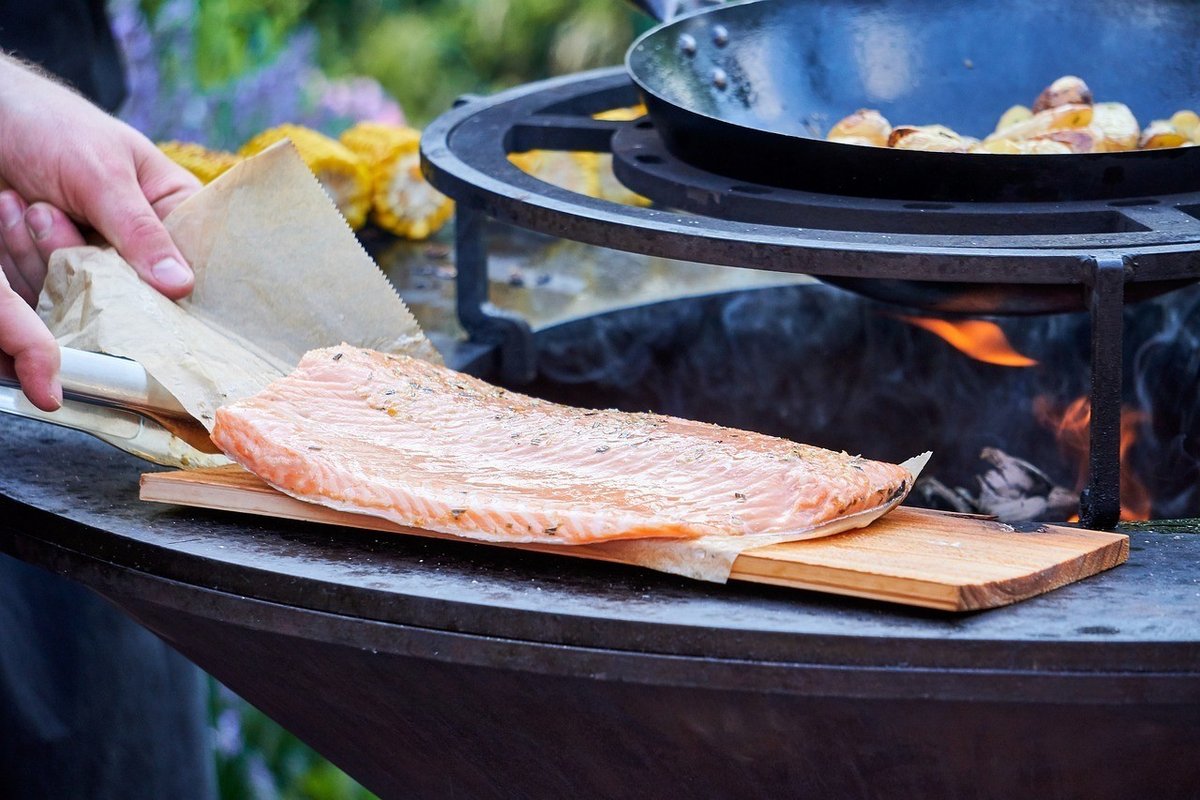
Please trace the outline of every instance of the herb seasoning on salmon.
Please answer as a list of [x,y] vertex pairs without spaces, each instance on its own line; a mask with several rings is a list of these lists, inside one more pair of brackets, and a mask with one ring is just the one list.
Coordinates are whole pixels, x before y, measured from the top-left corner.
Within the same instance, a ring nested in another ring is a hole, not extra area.
[[773,437],[660,415],[577,409],[521,395],[422,360],[344,346],[307,352],[295,371],[253,396],[218,409],[212,440],[234,460],[286,494],[329,507],[382,517],[406,525],[488,541],[574,544],[630,538],[801,532],[849,515],[883,506],[907,490],[913,478],[904,468]]

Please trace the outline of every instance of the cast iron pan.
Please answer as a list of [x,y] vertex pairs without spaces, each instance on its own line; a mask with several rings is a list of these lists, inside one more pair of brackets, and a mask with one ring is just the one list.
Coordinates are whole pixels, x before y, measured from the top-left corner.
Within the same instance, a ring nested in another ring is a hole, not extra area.
[[1170,194],[1200,189],[1200,147],[1122,153],[1026,156],[913,152],[833,143],[822,140],[832,123],[862,107],[879,109],[893,124],[942,123],[964,134],[982,136],[992,131],[1000,113],[1015,103],[1030,105],[1042,88],[1063,74],[1080,75],[1091,85],[1097,100],[1127,103],[1142,124],[1185,108],[1200,110],[1200,62],[1194,47],[1200,39],[1200,4],[1187,0],[762,0],[702,9],[659,26],[638,39],[628,51],[627,66],[669,151],[691,164],[746,181],[819,192],[896,199],[971,201],[1060,201]]

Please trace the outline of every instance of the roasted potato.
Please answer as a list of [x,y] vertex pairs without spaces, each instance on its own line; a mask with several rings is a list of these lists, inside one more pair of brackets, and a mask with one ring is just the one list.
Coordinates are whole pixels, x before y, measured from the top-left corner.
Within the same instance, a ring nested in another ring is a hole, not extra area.
[[1019,140],[1039,137],[1054,131],[1078,129],[1088,126],[1093,121],[1093,105],[1069,104],[1046,109],[1032,114],[1029,118],[1015,122],[991,134],[986,140],[999,139]]
[[1093,101],[1092,91],[1081,78],[1067,75],[1059,78],[1042,91],[1033,104],[1032,111],[1036,114],[1047,109],[1056,108],[1063,105],[1091,105]]
[[1035,138],[1023,140],[1012,140],[1002,139],[986,140],[972,147],[969,152],[978,153],[1024,155],[1069,154],[1073,151],[1065,144],[1048,139]]
[[892,130],[890,123],[878,111],[869,109],[860,109],[841,120],[832,127],[827,136],[828,140],[844,143],[857,144],[868,144],[876,146],[888,146],[888,140]]
[[1098,151],[1111,152],[1135,149],[1138,145],[1140,126],[1130,109],[1122,103],[1104,102],[1093,105],[1093,118],[1091,127],[1099,133]]
[[1025,106],[1021,105],[1014,105],[1002,114],[997,123],[994,132],[998,132],[1015,124],[1031,118],[1033,114],[1032,110]]
[[941,125],[926,125],[922,126],[896,126],[888,138],[888,146],[898,149],[965,153],[968,149],[979,140],[962,136],[953,130]]
[[827,136],[830,141],[927,151],[997,154],[1054,154],[1115,152],[1138,149],[1177,147],[1200,144],[1200,115],[1188,109],[1178,111],[1168,120],[1156,120],[1143,131],[1129,107],[1119,102],[1094,102],[1092,91],[1080,77],[1068,75],[1057,79],[1042,91],[1031,108],[1020,105],[1013,105],[999,117],[995,130],[981,142],[940,125],[900,125],[892,127],[878,111],[863,108],[835,124]]
[[1150,149],[1173,148],[1192,144],[1190,138],[1181,132],[1168,120],[1156,120],[1151,122],[1141,134],[1138,144],[1139,149]]
[[1064,145],[1070,153],[1088,153],[1097,152],[1097,146],[1102,138],[1098,133],[1089,128],[1082,129],[1070,129],[1053,131],[1033,138],[1032,141],[1055,142]]
[[1190,141],[1194,144],[1200,144],[1200,115],[1193,111],[1189,110],[1181,110],[1172,115],[1169,121],[1179,132],[1189,137]]

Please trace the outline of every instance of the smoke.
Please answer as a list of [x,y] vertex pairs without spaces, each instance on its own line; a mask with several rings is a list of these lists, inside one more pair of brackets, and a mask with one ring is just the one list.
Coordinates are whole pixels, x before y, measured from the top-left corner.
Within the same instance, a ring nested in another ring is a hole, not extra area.
[[[630,308],[553,327],[538,333],[541,373],[532,393],[577,405],[653,411],[729,425],[897,462],[929,448],[935,453],[927,472],[949,487],[977,487],[992,465],[980,455],[996,449],[1032,464],[1059,486],[1074,486],[1076,468],[1033,414],[1038,396],[1063,404],[1087,392],[1090,330],[1086,313],[997,320],[1016,349],[1040,362],[1033,368],[1011,368],[974,361],[931,334],[896,318],[907,311],[819,284],[749,290]],[[1148,412],[1148,421],[1134,452],[1134,467],[1155,498],[1155,516],[1194,516],[1200,509],[1197,481],[1200,445],[1200,291],[1188,288],[1126,310],[1125,402]]]
[[1196,516],[1200,505],[1200,293],[1189,289],[1173,297],[1174,302],[1159,301],[1138,320],[1147,335],[1140,344],[1132,361],[1133,387],[1137,403],[1149,416],[1144,436],[1139,442],[1135,467],[1151,488],[1156,516],[1171,517]]

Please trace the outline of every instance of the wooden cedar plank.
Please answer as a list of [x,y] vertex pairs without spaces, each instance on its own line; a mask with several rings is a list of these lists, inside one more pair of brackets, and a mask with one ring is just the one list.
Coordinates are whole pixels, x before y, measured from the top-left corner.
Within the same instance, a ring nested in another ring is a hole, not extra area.
[[[926,580],[892,575],[885,560],[874,570],[857,565],[827,566],[795,558],[774,558],[768,547],[739,557],[731,577],[789,587],[888,600],[912,605],[956,611],[977,610],[1005,605],[1044,593],[1121,564],[1128,559],[1128,539],[1124,535],[1100,534],[1087,550],[1078,547],[1072,555],[1063,556],[1056,547],[1041,553],[1044,566],[992,580],[974,583],[956,577],[934,558],[926,559]],[[1006,547],[979,548],[981,558],[1000,558]],[[1039,551],[1039,543],[1027,537],[1023,543],[1026,548]]]
[[[1033,533],[1021,533],[994,521],[902,507],[867,528],[826,538],[775,545],[744,552],[733,564],[732,579],[856,596],[939,609],[959,611],[995,607],[1030,597],[1123,563],[1128,558],[1128,539],[1124,535],[1051,525]],[[445,539],[460,539],[452,535],[405,527],[380,518],[339,511],[297,500],[275,490],[237,466],[211,470],[146,474],[142,480],[142,499]],[[513,544],[502,546],[624,563],[599,545],[562,546],[533,544]]]
[[[804,542],[787,543],[767,549],[770,559],[853,568],[899,577],[927,577],[932,553],[946,568],[946,579],[966,585],[1015,577],[1045,567],[1048,557],[1072,558],[1102,542],[1117,542],[1126,539],[1123,535],[1052,525],[1041,526],[1037,532],[1021,532],[997,522],[947,517],[937,512],[900,507],[868,528],[852,531],[821,541],[822,547],[806,547]],[[754,555],[759,551],[747,551],[746,555]]]
[[[849,582],[877,594],[885,590],[900,592],[925,606],[965,610],[995,607],[1031,597],[1123,563],[1128,557],[1128,538],[1124,535],[1046,524],[1034,532],[1017,532],[1000,523],[967,519],[918,509],[900,508],[867,528],[818,541],[819,547],[806,547],[804,541],[744,552],[734,568],[739,571],[751,571],[778,584],[813,589],[812,583]],[[835,569],[839,577],[831,578],[822,570]]]

